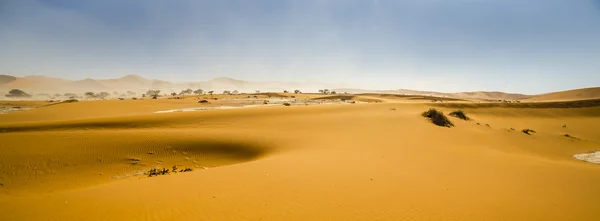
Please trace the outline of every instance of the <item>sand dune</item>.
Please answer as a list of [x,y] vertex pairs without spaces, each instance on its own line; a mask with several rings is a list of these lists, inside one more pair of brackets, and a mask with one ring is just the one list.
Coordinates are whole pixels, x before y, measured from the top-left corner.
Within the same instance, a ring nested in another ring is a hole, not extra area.
[[454,93],[447,93],[431,91],[424,91],[403,89],[389,90],[371,90],[357,89],[342,88],[333,90],[341,92],[346,92],[356,94],[381,94],[388,95],[409,96],[432,97],[452,99],[463,99],[486,100],[518,100],[528,98],[533,96],[528,95],[513,93],[509,93],[493,91],[460,92]]
[[15,81],[17,78],[13,76],[5,75],[0,75],[0,84],[5,84]]
[[[490,107],[483,103],[460,106],[473,120],[465,121],[450,117],[456,127],[448,128],[435,126],[419,115],[423,111],[433,106],[447,113],[456,109],[453,103],[439,104],[386,95],[378,97],[382,103],[344,105],[286,106],[158,114],[152,114],[157,110],[199,106],[196,99],[170,100],[85,101],[41,107],[22,112],[0,115],[0,220],[11,220],[594,220],[600,216],[596,201],[600,195],[600,165],[574,160],[574,154],[589,153],[600,149],[598,106],[573,108]],[[174,166],[195,168],[192,172],[149,177],[142,173],[152,168],[170,168]],[[304,94],[300,99],[334,99],[338,98]],[[222,97],[212,105],[241,101]],[[350,99],[370,99],[377,95],[352,95]],[[527,127],[537,132],[530,135],[519,132]]]
[[562,101],[575,100],[596,99],[600,99],[600,87],[594,87],[592,88],[586,88],[571,90],[564,91],[551,93],[535,96],[525,100],[530,101]]

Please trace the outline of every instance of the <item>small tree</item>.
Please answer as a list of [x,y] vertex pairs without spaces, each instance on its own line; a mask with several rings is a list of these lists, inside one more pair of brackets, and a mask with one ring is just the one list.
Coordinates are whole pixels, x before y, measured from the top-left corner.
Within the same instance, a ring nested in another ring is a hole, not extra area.
[[30,97],[32,96],[19,89],[13,89],[9,91],[8,94],[4,95],[7,97]]
[[319,92],[320,93],[324,93],[324,90],[320,89]]
[[208,91],[207,93],[211,95],[211,97],[214,93],[214,91]]
[[147,96],[157,96],[159,95],[161,91],[159,90],[148,90],[146,93]]
[[337,94],[336,91],[332,91],[331,94]]
[[172,91],[171,96],[177,96],[177,93],[173,92]]
[[98,94],[98,98],[99,96],[102,100],[103,99],[110,96],[110,93],[106,92],[101,92]]
[[285,90],[284,89],[283,93],[289,93],[289,91]]
[[230,93],[234,94],[239,94],[239,91],[237,90],[235,90]]
[[205,92],[201,89],[196,89],[198,90],[193,91],[193,93],[199,95],[201,95]]
[[93,92],[86,92],[84,95],[89,98],[95,98],[96,96],[97,95]]
[[325,94],[329,94],[329,89],[324,89],[323,92]]
[[297,89],[293,92],[296,94],[300,94],[301,92],[301,91]]
[[224,90],[223,93],[224,94],[228,95],[232,93],[231,92],[227,90]]
[[192,94],[193,92],[193,90],[191,89],[187,89],[182,91],[184,95],[185,94]]

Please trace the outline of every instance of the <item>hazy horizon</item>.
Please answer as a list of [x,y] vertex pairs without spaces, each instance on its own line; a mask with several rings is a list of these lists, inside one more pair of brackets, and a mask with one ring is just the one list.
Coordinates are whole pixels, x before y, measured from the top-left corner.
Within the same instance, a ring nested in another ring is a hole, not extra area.
[[600,0],[564,1],[559,0],[507,1],[475,0],[441,1],[436,0],[406,1],[225,1],[129,1],[124,3],[117,1],[74,2],[63,0],[7,0],[0,3],[0,73],[14,76],[39,75],[73,80],[118,78],[132,73],[146,78],[176,82],[203,81],[223,77],[252,81],[321,82],[352,88],[375,89],[407,89],[446,92],[479,91],[498,91],[514,93],[538,94],[580,88],[600,86]]

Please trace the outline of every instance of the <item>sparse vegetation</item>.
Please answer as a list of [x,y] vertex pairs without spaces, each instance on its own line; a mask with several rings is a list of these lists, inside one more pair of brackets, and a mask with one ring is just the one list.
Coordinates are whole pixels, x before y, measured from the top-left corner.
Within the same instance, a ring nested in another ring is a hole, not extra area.
[[202,100],[197,103],[207,104],[210,103],[206,100]]
[[283,103],[284,106],[291,106],[291,104],[287,102]]
[[432,123],[439,126],[448,127],[454,126],[452,122],[443,114],[444,113],[435,109],[432,108],[422,113],[422,116],[430,119]]
[[167,175],[171,173],[171,172],[175,173],[180,172],[190,172],[194,170],[192,168],[188,168],[182,169],[178,171],[177,172],[178,168],[174,165],[171,170],[165,168],[159,169],[155,168],[151,169],[144,174],[147,174],[148,176],[149,177],[163,175]]
[[522,132],[528,135],[532,135],[530,134],[533,133],[537,132],[531,129],[523,129]]
[[466,115],[462,110],[456,110],[458,111],[454,111],[449,114],[451,116],[461,119],[465,120],[469,120],[471,119],[467,116]]
[[61,102],[64,103],[71,103],[78,102],[78,100],[76,99],[68,99]]

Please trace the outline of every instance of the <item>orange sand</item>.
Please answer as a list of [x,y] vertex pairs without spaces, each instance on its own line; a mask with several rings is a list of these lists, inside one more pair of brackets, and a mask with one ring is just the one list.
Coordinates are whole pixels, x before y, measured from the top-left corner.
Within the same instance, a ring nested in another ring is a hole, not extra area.
[[[573,160],[572,155],[600,149],[600,107],[554,109],[550,108],[467,108],[463,110],[474,120],[466,122],[450,116],[456,127],[448,128],[435,126],[419,115],[432,104],[386,97],[383,103],[272,107],[159,114],[152,113],[159,110],[201,106],[193,99],[178,100],[108,101],[89,101],[49,106],[0,116],[0,220],[596,220],[600,219],[600,165]],[[195,168],[193,172],[151,177],[135,175],[154,167],[169,168],[173,165]],[[528,136],[519,131],[527,127],[537,132]],[[377,99],[374,95],[352,99]],[[439,108],[447,113],[455,109]]]

